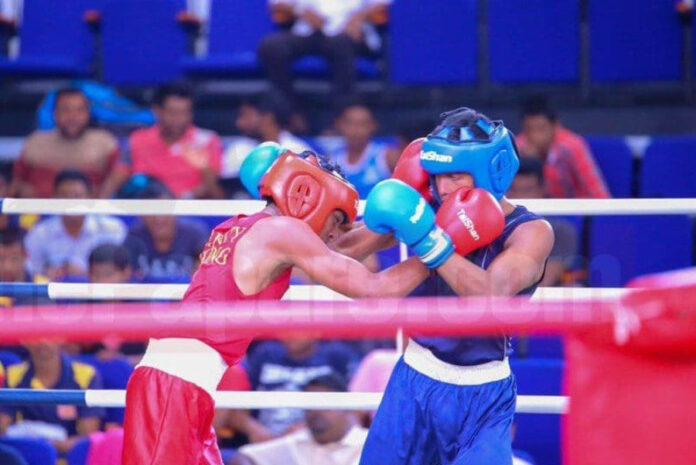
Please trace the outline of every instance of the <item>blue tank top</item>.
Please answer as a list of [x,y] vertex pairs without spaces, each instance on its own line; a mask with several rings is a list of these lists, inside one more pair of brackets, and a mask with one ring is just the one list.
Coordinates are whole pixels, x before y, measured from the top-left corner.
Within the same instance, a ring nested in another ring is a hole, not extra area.
[[[480,364],[496,360],[503,360],[511,351],[510,338],[503,334],[493,336],[456,338],[440,337],[418,337],[413,339],[420,345],[427,348],[439,359],[450,364],[467,366]],[[505,226],[502,234],[488,246],[469,254],[466,258],[483,269],[487,268],[498,255],[502,253],[505,243],[508,238],[518,226],[526,222],[541,219],[541,217],[529,211],[524,206],[517,206],[505,219]],[[456,292],[437,274],[430,277],[413,292],[411,296],[456,296]],[[518,295],[532,294],[539,283],[535,284],[521,291]]]
[[374,185],[386,178],[390,177],[391,172],[386,162],[385,155],[387,146],[383,144],[374,142],[370,142],[362,156],[359,162],[353,165],[348,163],[346,149],[344,145],[342,145],[330,153],[331,159],[339,163],[343,170],[348,181],[353,184],[358,192],[361,199],[365,199]]

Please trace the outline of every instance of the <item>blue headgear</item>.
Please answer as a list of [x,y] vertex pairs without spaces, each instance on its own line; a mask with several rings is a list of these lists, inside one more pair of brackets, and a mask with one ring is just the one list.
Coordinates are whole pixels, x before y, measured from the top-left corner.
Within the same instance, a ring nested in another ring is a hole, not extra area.
[[502,121],[492,121],[480,113],[466,107],[462,107],[442,114],[440,124],[423,142],[420,160],[422,168],[431,175],[431,186],[435,199],[440,202],[434,182],[434,175],[463,172],[472,175],[475,187],[489,191],[499,201],[509,188],[519,167],[519,161],[512,133],[506,129]]

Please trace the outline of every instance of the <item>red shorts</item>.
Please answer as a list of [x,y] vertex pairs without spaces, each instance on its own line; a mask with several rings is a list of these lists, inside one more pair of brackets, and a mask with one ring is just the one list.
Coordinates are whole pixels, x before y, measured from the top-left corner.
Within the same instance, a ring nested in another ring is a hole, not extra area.
[[214,402],[211,396],[203,389],[192,383],[154,368],[146,367],[137,367],[131,377],[127,386],[126,409],[124,427],[123,465],[223,465],[214,430],[212,426],[214,411]]

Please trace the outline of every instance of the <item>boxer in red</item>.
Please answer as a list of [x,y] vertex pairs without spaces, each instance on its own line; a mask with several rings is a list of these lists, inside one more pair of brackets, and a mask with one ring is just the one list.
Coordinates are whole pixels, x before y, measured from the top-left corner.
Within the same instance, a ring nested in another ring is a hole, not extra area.
[[[298,267],[317,282],[350,297],[386,296],[405,296],[428,276],[428,271],[415,257],[379,273],[372,273],[357,261],[330,250],[326,244],[337,236],[345,223],[351,223],[357,215],[358,194],[354,188],[340,176],[338,169],[309,151],[297,156],[275,144],[265,143],[247,155],[240,172],[243,184],[254,194],[270,201],[265,209],[253,215],[232,217],[215,228],[200,257],[200,265],[184,297],[184,302],[209,302],[247,300],[279,300],[288,288],[292,266]],[[227,339],[187,338],[150,339],[147,351],[128,382],[123,457],[123,465],[185,465],[222,464],[212,424],[214,405],[212,395],[227,366],[236,364],[246,352],[250,339],[231,337]]]

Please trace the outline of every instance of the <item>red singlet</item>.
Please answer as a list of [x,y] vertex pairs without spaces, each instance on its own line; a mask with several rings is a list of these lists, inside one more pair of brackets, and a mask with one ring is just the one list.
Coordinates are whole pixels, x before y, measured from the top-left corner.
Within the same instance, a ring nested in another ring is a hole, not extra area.
[[[240,215],[229,219],[215,227],[200,256],[200,266],[193,276],[191,283],[183,298],[183,302],[218,302],[242,300],[279,300],[289,287],[291,268],[282,273],[275,281],[257,294],[246,295],[238,288],[234,279],[233,258],[237,242],[258,221],[269,216],[267,213],[258,213],[250,216]],[[251,340],[250,338],[240,338],[230,335],[229,337],[212,339],[200,338],[201,341],[209,345],[220,353],[228,365],[234,365],[243,357]]]

